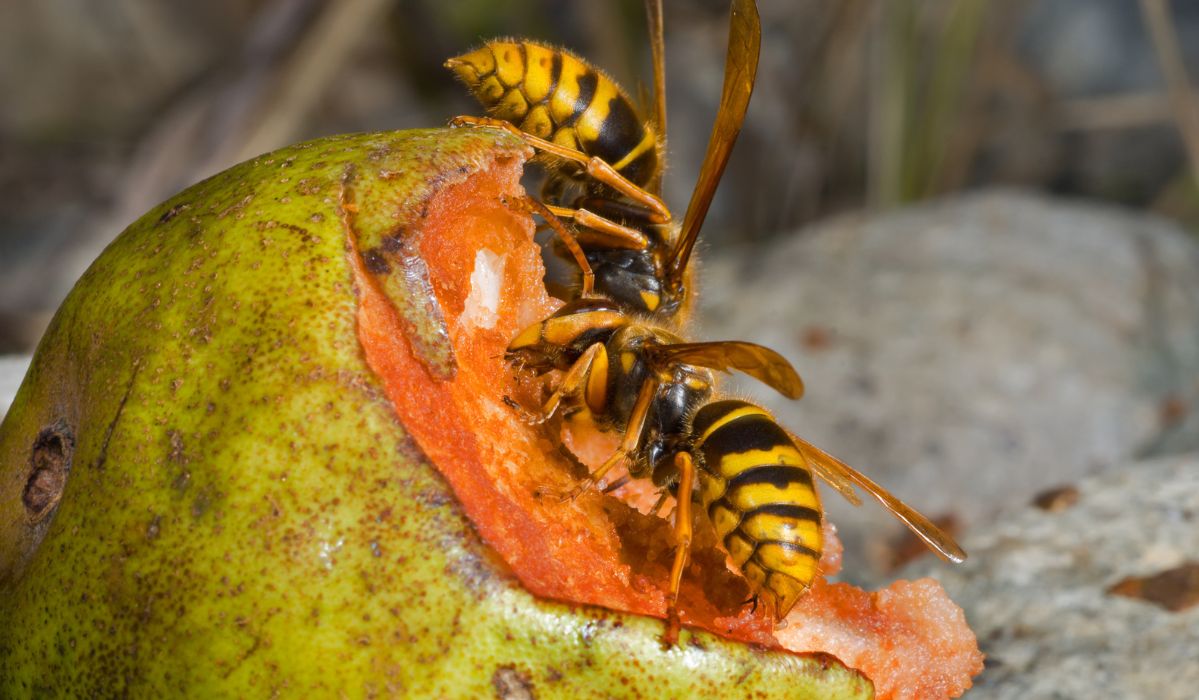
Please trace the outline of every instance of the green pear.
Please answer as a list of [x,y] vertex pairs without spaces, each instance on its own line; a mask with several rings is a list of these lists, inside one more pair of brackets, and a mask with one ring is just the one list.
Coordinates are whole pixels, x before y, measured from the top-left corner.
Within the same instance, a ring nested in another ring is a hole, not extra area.
[[[501,157],[525,158],[521,141],[486,130],[429,130],[325,138],[283,149],[231,168],[178,194],[131,225],[86,272],[57,313],[0,430],[0,696],[7,698],[84,697],[801,697],[871,697],[870,681],[830,657],[767,651],[696,631],[674,648],[661,647],[662,621],[596,608],[542,600],[532,597],[479,538],[447,484],[410,439],[363,356],[355,330],[356,299],[338,195],[351,172],[367,238],[411,213],[447,182],[463,179]],[[408,323],[431,368],[452,354],[425,300],[401,282],[384,290]]]

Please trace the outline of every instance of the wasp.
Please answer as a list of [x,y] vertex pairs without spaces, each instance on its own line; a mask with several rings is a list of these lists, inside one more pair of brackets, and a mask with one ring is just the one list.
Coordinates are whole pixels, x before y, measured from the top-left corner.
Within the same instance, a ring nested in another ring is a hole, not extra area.
[[710,521],[728,555],[776,620],[784,618],[814,580],[822,550],[822,510],[812,477],[820,477],[858,505],[856,487],[867,491],[946,560],[962,561],[966,553],[930,521],[860,473],[783,428],[764,408],[717,393],[714,372],[736,370],[755,377],[792,399],[802,396],[803,382],[787,360],[768,348],[742,341],[689,342],[675,331],[689,300],[689,262],[701,226],[742,124],[755,79],[760,43],[759,19],[753,0],[733,0],[722,100],[700,175],[681,224],[659,199],[665,122],[660,1],[649,0],[656,101],[655,119],[643,120],[616,83],[572,53],[529,41],[496,41],[447,62],[490,112],[488,118],[460,117],[454,123],[506,129],[520,135],[553,164],[541,203],[530,200],[529,208],[547,221],[582,270],[579,289],[561,310],[520,332],[507,347],[507,360],[518,369],[542,378],[546,396],[530,417],[536,423],[562,414],[576,427],[620,434],[619,447],[570,493],[574,497],[601,484],[605,476],[623,465],[631,478],[649,478],[662,491],[654,513],[673,495],[676,548],[669,580],[666,642],[678,640],[677,599],[690,552],[694,502]]
[[572,497],[598,485],[615,467],[626,466],[630,478],[650,478],[663,494],[652,510],[657,513],[670,495],[675,497],[674,529],[677,547],[670,574],[667,644],[677,641],[678,618],[676,605],[692,537],[694,500],[709,519],[728,555],[775,620],[782,620],[814,580],[822,550],[822,509],[813,481],[813,473],[832,485],[854,504],[861,504],[854,487],[867,491],[945,559],[960,563],[966,556],[959,546],[935,525],[862,474],[783,428],[768,411],[745,401],[723,398],[716,392],[713,370],[745,372],[792,399],[801,397],[804,383],[787,360],[769,348],[742,341],[688,342],[666,328],[639,319],[608,299],[577,299],[517,335],[507,347],[508,361],[546,379],[550,394],[532,418],[542,423],[560,412],[575,424],[621,434],[620,446],[571,493]]
[[[551,167],[541,201],[528,206],[545,218],[582,273],[575,297],[605,296],[634,311],[665,319],[685,314],[689,306],[689,263],[698,234],[743,123],[755,79],[760,47],[760,25],[754,0],[733,0],[729,42],[721,101],[698,181],[680,225],[660,197],[666,124],[664,50],[661,0],[647,0],[654,71],[654,117],[643,119],[633,101],[610,77],[569,51],[528,40],[496,40],[446,62],[487,110],[489,117],[457,116],[451,124],[505,128],[527,141]],[[548,216],[574,223],[573,232]]]

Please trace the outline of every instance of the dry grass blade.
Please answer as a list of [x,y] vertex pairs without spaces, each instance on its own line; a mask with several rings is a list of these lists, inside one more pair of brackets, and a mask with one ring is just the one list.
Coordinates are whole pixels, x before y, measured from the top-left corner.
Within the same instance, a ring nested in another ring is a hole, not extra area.
[[1175,121],[1185,144],[1193,173],[1199,180],[1199,112],[1196,108],[1191,84],[1188,77],[1174,26],[1166,0],[1141,0],[1141,7],[1165,80]]
[[281,146],[295,138],[304,120],[344,66],[348,57],[367,27],[378,21],[390,4],[389,0],[342,0],[328,6],[309,34],[304,37],[291,59],[282,72],[279,90],[262,119],[238,150],[234,162],[246,159]]

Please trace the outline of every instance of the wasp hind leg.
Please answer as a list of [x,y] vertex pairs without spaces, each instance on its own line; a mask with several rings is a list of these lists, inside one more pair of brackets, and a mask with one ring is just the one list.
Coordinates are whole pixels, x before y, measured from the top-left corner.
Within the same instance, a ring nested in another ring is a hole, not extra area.
[[691,509],[695,472],[694,461],[688,452],[680,452],[675,455],[675,465],[679,473],[679,480],[674,518],[674,530],[677,547],[671,570],[670,586],[667,603],[667,629],[663,638],[663,646],[668,648],[677,643],[681,623],[678,614],[677,604],[683,572],[689,559],[692,537],[692,513]]

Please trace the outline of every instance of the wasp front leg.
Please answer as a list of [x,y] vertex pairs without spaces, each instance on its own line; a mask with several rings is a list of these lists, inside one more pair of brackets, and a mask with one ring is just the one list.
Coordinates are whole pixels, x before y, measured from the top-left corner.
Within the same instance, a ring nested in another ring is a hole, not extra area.
[[531,416],[529,422],[533,424],[541,424],[549,421],[559,409],[564,401],[582,399],[586,404],[596,400],[596,392],[607,392],[605,386],[608,361],[606,350],[602,343],[594,343],[585,350],[560,379],[550,395],[539,411]]

